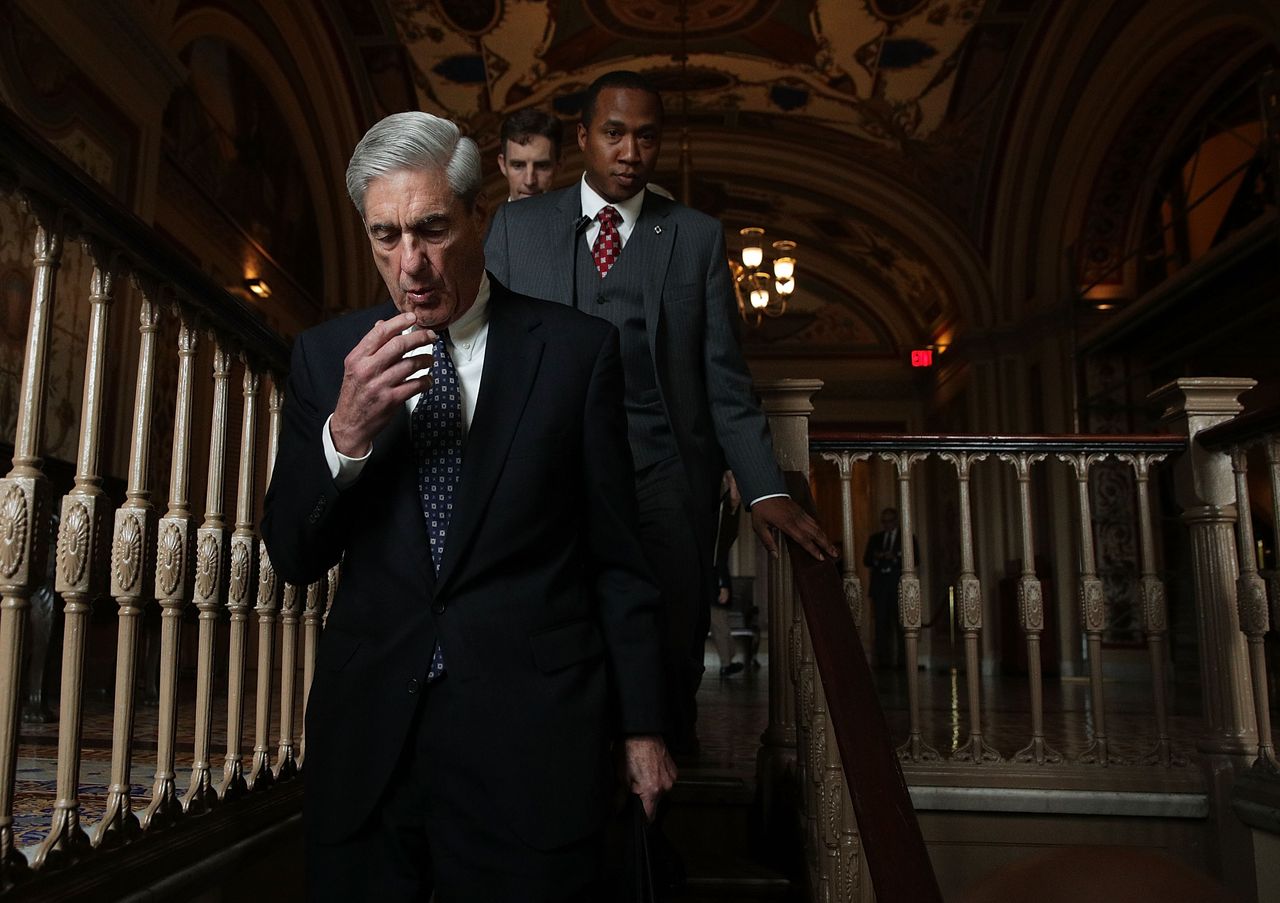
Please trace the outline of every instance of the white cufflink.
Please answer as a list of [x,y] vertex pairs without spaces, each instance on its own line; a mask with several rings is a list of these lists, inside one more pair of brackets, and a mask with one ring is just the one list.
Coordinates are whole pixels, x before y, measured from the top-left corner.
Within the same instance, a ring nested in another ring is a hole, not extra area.
[[654,233],[658,235],[662,234],[662,230],[661,226],[654,225]]

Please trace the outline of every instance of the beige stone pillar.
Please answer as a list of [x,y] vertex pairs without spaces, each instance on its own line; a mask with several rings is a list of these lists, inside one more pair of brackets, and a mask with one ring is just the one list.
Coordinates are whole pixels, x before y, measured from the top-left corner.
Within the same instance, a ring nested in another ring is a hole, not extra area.
[[1183,378],[1152,392],[1151,398],[1165,404],[1163,419],[1191,439],[1187,452],[1175,463],[1176,497],[1190,535],[1199,639],[1204,716],[1209,730],[1198,745],[1203,753],[1253,757],[1258,749],[1246,642],[1240,628],[1236,597],[1238,569],[1234,528],[1237,513],[1234,477],[1229,453],[1205,449],[1194,438],[1200,433],[1235,416],[1242,408],[1237,396],[1257,384],[1251,379],[1223,378]]
[[[769,718],[758,759],[757,772],[766,818],[770,817],[775,782],[794,771],[796,760],[796,689],[792,681],[799,668],[800,611],[795,596],[790,562],[784,554],[770,560],[768,569],[769,689]],[[809,446],[808,419],[813,409],[811,398],[822,386],[821,380],[781,379],[756,384],[764,412],[768,417],[776,456],[782,470],[809,474]]]
[[1231,793],[1238,774],[1257,754],[1257,736],[1246,640],[1240,626],[1236,595],[1238,568],[1235,529],[1237,514],[1234,474],[1229,452],[1205,449],[1195,438],[1203,431],[1235,417],[1243,409],[1237,397],[1257,383],[1251,379],[1224,378],[1183,378],[1170,383],[1150,395],[1165,405],[1163,419],[1189,438],[1188,450],[1175,462],[1176,498],[1189,533],[1198,630],[1203,714],[1207,728],[1199,743],[1215,828],[1210,852],[1225,883],[1247,900],[1252,896],[1254,864],[1248,830],[1231,811]]

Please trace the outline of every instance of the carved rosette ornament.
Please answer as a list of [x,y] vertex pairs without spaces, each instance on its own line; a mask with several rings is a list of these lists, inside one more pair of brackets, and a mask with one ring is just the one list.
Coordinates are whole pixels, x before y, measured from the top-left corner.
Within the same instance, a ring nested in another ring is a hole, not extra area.
[[216,531],[206,532],[202,530],[198,535],[195,569],[195,585],[197,601],[205,602],[214,600],[218,584],[221,549],[220,537]]
[[904,573],[901,577],[898,588],[898,596],[899,612],[902,626],[907,629],[919,629],[922,623],[921,618],[921,587],[919,578],[914,574],[908,574]]
[[820,787],[823,781],[826,762],[827,733],[826,726],[826,714],[824,710],[818,709],[810,726],[809,761],[810,777],[816,786]]
[[837,899],[842,903],[855,901],[860,898],[860,849],[856,834],[851,831],[844,833],[841,841],[840,870],[836,886]]
[[1241,575],[1237,581],[1237,597],[1241,630],[1247,635],[1261,637],[1269,630],[1268,606],[1264,581],[1255,573]]
[[1094,576],[1088,576],[1081,579],[1080,590],[1081,614],[1085,630],[1091,632],[1101,632],[1105,626],[1105,601],[1102,580]]
[[90,510],[83,502],[69,499],[63,513],[58,539],[57,554],[59,583],[58,588],[59,592],[82,590],[81,584],[86,574],[89,557],[89,546],[92,539],[92,527]]
[[27,556],[27,548],[30,520],[26,494],[18,483],[10,482],[0,498],[0,574],[6,580],[12,580],[17,577]]
[[862,628],[864,619],[863,614],[864,609],[861,579],[855,574],[847,574],[842,578],[842,582],[845,599],[853,619],[855,627]]
[[184,572],[185,554],[184,524],[173,520],[166,520],[162,525],[157,547],[156,575],[157,593],[164,598],[174,598],[181,589]]
[[980,580],[975,574],[964,574],[959,578],[961,602],[960,609],[962,630],[980,630],[982,626],[982,605]]
[[1163,633],[1167,631],[1167,606],[1164,583],[1156,576],[1144,576],[1141,581],[1141,589],[1143,604],[1144,626],[1147,632],[1152,634]]
[[812,662],[806,662],[801,665],[800,676],[800,711],[802,723],[807,726],[811,726],[815,705],[814,671]]
[[243,536],[233,536],[231,542],[229,594],[229,600],[231,605],[238,607],[246,606],[251,567],[251,539]]
[[824,805],[824,840],[829,849],[837,849],[842,838],[844,786],[840,765],[827,766],[823,784],[825,792]]
[[112,573],[113,577],[112,594],[116,596],[129,595],[136,589],[142,569],[144,529],[140,515],[121,510],[117,512],[116,536],[113,551]]
[[270,560],[265,544],[259,544],[259,603],[257,607],[259,611],[270,611],[274,610],[277,597],[278,581]]
[[1037,577],[1026,575],[1019,579],[1017,594],[1018,605],[1021,625],[1026,632],[1040,632],[1043,628],[1043,610],[1042,587]]

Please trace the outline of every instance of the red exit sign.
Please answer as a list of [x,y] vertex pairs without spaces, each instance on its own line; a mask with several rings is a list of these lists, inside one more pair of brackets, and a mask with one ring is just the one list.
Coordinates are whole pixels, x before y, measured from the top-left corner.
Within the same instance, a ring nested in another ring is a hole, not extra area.
[[933,351],[928,349],[911,350],[911,367],[930,367],[933,363]]

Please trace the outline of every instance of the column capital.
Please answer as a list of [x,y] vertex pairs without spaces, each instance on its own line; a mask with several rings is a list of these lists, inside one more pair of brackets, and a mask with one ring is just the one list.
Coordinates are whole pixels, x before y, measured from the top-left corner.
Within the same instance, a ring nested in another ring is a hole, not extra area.
[[1185,510],[1203,506],[1227,506],[1235,503],[1234,477],[1229,456],[1222,452],[1208,450],[1194,440],[1199,433],[1235,417],[1244,409],[1238,396],[1256,385],[1256,380],[1248,378],[1181,378],[1173,381],[1151,393],[1147,398],[1165,404],[1162,419],[1187,437],[1189,442],[1186,454],[1175,466],[1175,485],[1179,504]]
[[813,412],[812,396],[824,386],[823,381],[818,379],[783,378],[756,382],[753,386],[760,396],[762,410],[768,416],[793,415],[809,415]]

